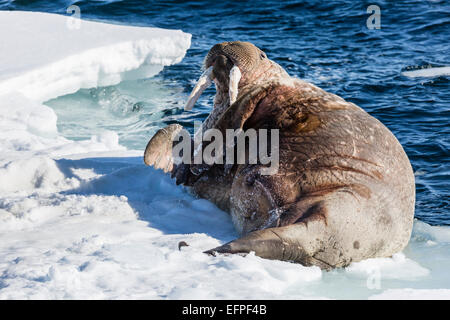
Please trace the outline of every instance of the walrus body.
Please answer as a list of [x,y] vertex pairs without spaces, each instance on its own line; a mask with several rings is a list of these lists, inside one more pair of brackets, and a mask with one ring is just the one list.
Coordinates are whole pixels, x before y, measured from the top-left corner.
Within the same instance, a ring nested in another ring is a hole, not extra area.
[[[402,147],[395,137],[384,125],[357,106],[302,80],[289,77],[283,69],[265,56],[263,52],[249,43],[233,42],[216,45],[211,49],[205,61],[205,67],[212,67],[211,79],[215,82],[217,90],[214,109],[205,123],[205,128],[216,128],[223,132],[227,129],[279,129],[279,168],[275,174],[263,175],[260,171],[267,166],[256,164],[236,164],[232,166],[216,164],[210,166],[186,165],[172,166],[159,157],[150,159],[155,150],[168,143],[170,134],[165,136],[159,131],[147,146],[145,158],[147,164],[165,168],[177,178],[177,182],[191,187],[199,196],[210,200],[230,213],[234,224],[242,237],[220,247],[207,251],[207,253],[247,253],[252,251],[264,258],[292,261],[307,265],[316,265],[326,269],[345,266],[352,262],[375,257],[387,257],[403,249],[409,241],[413,223],[415,194],[414,175],[409,161]],[[232,98],[231,80],[227,76],[235,65],[239,68],[241,75],[236,96]]]

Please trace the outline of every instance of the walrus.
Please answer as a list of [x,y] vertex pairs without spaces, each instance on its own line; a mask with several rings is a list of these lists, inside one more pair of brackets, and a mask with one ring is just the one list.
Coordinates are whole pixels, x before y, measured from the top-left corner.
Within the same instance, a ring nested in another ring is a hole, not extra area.
[[249,163],[231,165],[221,164],[204,165],[192,164],[174,164],[171,152],[174,138],[182,127],[174,124],[158,131],[148,143],[144,156],[144,163],[171,173],[177,183],[188,186],[200,197],[208,199],[230,214],[240,238],[205,252],[209,254],[245,254],[251,252],[260,257],[300,263],[306,266],[318,266],[323,269],[342,267],[367,258],[388,257],[402,250],[408,243],[412,230],[415,202],[415,185],[413,171],[407,156],[398,140],[383,124],[356,105],[305,81],[290,76],[280,65],[269,59],[263,51],[249,42],[232,41],[216,44],[209,50],[204,61],[204,71],[186,103],[186,109],[191,109],[203,91],[214,82],[216,89],[213,109],[203,124],[203,129],[216,128],[222,132],[226,129],[279,129],[279,164],[277,173],[264,175],[260,172],[268,165]]

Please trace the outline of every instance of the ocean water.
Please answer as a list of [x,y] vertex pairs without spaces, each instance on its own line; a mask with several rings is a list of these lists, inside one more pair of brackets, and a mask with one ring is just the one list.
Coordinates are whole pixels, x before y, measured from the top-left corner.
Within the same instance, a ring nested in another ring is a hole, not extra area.
[[[67,14],[66,10],[72,3],[80,7],[81,18],[138,26],[153,26],[170,29],[181,29],[192,34],[192,46],[181,63],[164,69],[158,76],[148,79],[126,82],[110,87],[83,90],[45,102],[58,114],[58,129],[66,137],[75,140],[85,139],[104,129],[116,131],[119,135],[119,142],[130,149],[143,150],[148,140],[157,129],[176,122],[190,128],[195,120],[203,120],[210,111],[214,89],[207,89],[192,112],[183,111],[183,105],[201,71],[203,59],[210,47],[218,42],[235,40],[250,41],[265,51],[269,58],[279,63],[292,75],[304,79],[357,104],[384,123],[399,139],[410,159],[416,175],[416,217],[432,225],[450,225],[449,195],[450,159],[450,74],[439,71],[450,65],[450,2],[444,0],[396,1],[275,1],[243,2],[188,1],[181,4],[176,1],[21,1],[0,1],[0,10],[26,10]],[[380,29],[369,30],[366,23],[370,15],[365,11],[373,3],[381,8]]]

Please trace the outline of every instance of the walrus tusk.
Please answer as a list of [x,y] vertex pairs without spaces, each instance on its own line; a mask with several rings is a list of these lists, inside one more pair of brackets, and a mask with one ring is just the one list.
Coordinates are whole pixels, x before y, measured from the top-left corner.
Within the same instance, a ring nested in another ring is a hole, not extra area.
[[229,95],[230,105],[231,105],[235,102],[238,95],[238,85],[241,78],[241,72],[239,68],[238,68],[235,64],[231,70],[230,69],[229,82]]
[[211,66],[203,72],[196,84],[189,97],[185,106],[185,110],[191,110],[198,99],[205,89],[209,87],[212,83],[212,79],[211,75],[213,66]]

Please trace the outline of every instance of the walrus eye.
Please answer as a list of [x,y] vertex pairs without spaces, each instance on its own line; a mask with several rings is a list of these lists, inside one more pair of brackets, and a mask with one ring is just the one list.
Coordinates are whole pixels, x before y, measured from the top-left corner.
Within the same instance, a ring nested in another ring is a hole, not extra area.
[[263,52],[261,52],[260,56],[261,60],[262,60],[267,58],[266,54]]

